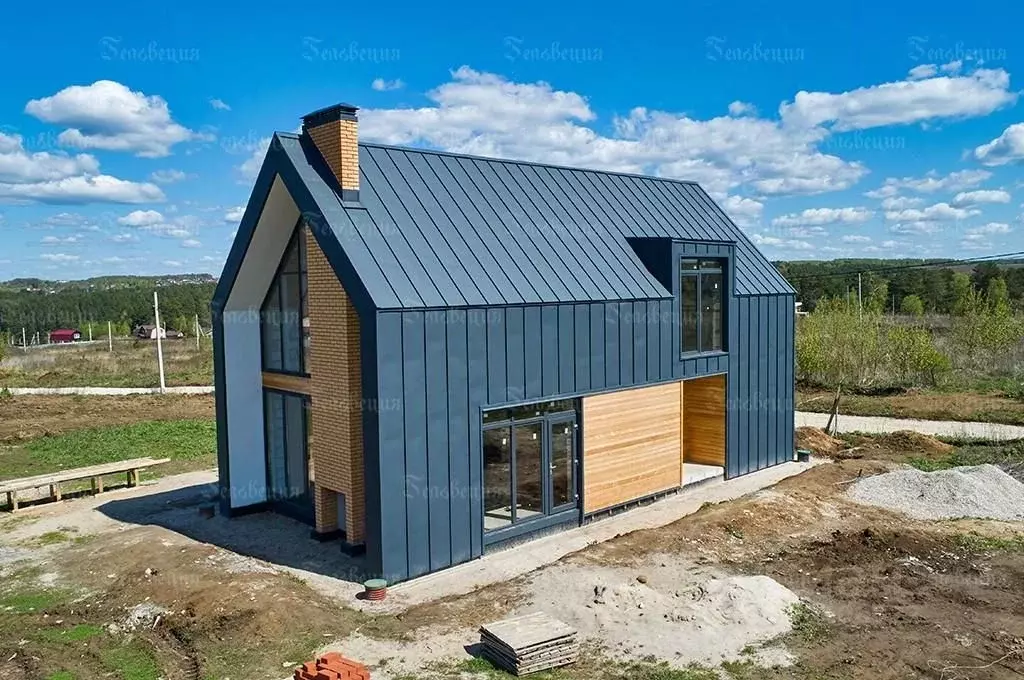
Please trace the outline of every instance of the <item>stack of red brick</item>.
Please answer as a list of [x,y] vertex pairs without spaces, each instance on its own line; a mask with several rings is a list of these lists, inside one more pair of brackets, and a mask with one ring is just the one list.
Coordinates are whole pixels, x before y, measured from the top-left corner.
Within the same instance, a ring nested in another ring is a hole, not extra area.
[[370,680],[370,671],[363,665],[345,658],[336,652],[329,652],[313,661],[307,662],[294,671],[294,680]]

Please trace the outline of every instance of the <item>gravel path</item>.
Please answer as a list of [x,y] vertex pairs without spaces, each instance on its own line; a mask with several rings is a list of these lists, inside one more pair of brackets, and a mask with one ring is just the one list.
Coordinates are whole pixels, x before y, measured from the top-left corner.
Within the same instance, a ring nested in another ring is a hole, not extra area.
[[916,519],[932,520],[968,517],[1012,521],[1024,520],[1024,485],[994,465],[967,466],[926,473],[913,468],[903,469],[867,478],[853,485],[847,494],[855,501],[902,512]]
[[[975,422],[937,421],[844,415],[839,415],[838,420],[838,428],[840,432],[884,433],[909,430],[928,435],[939,436],[1003,440],[1024,439],[1024,427],[1002,424]],[[822,428],[826,425],[829,415],[820,413],[796,412],[796,427],[808,426]]]

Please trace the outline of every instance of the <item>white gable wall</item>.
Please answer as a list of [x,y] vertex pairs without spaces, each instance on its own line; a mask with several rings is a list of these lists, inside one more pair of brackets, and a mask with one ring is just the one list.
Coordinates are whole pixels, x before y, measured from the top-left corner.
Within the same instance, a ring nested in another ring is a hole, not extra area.
[[260,308],[301,213],[278,175],[274,181],[225,306],[223,319],[225,400],[227,415],[228,467],[230,483],[230,504],[233,509],[267,501],[262,388],[262,371],[259,316]]

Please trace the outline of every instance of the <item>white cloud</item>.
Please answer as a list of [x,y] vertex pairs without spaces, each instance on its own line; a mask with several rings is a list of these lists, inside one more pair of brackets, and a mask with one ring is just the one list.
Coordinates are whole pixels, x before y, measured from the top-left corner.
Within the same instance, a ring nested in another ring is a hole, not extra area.
[[170,184],[185,180],[189,177],[187,173],[176,169],[165,169],[152,172],[150,176],[151,181],[161,184]]
[[924,235],[937,233],[941,230],[941,226],[937,222],[929,221],[909,221],[894,224],[890,226],[890,230],[894,233],[909,235]]
[[56,263],[71,263],[79,260],[79,256],[62,253],[45,253],[40,255],[40,259]]
[[728,111],[730,115],[737,117],[748,115],[756,116],[758,112],[757,109],[753,104],[737,100],[730,103],[728,107]]
[[1003,223],[991,222],[984,225],[971,229],[966,234],[991,235],[1001,235],[1009,233],[1012,230],[1009,224]]
[[26,183],[52,181],[79,175],[99,173],[99,163],[92,155],[82,154],[71,156],[61,153],[53,154],[45,152],[28,153],[24,148],[22,137],[18,135],[7,135],[0,132],[0,183]]
[[764,207],[763,203],[749,198],[735,195],[730,195],[720,202],[721,206],[733,221],[740,225],[748,225],[757,221],[760,217]]
[[976,147],[974,151],[974,157],[983,164],[989,166],[1000,166],[1019,161],[1024,159],[1024,123],[1017,123],[1011,125],[1004,130],[1000,136],[983,145]]
[[116,243],[122,244],[127,243],[134,243],[139,241],[139,239],[136,235],[128,233],[123,233],[112,236],[110,240]]
[[856,243],[868,243],[871,241],[870,237],[865,236],[861,235],[843,235],[840,240],[845,243],[855,244]]
[[[817,147],[829,134],[824,129],[791,129],[776,121],[747,116],[697,120],[684,114],[638,108],[612,120],[612,134],[605,136],[586,125],[597,119],[584,96],[574,92],[557,90],[546,82],[518,83],[490,73],[479,72],[464,66],[453,72],[452,80],[427,93],[433,104],[421,108],[365,109],[361,112],[361,134],[364,139],[394,144],[420,144],[456,152],[698,180],[712,194],[721,198],[742,184],[763,195],[808,194],[848,188],[867,172],[864,165],[821,152]],[[250,177],[254,175],[263,154],[257,150],[258,157],[250,160]]]
[[787,239],[782,239],[777,237],[758,234],[754,234],[750,236],[753,243],[759,246],[765,246],[798,251],[806,251],[814,249],[814,245],[806,241]]
[[48,225],[61,226],[79,226],[84,224],[88,220],[84,216],[76,213],[62,212],[48,217],[43,221]]
[[818,226],[838,223],[849,224],[863,223],[873,216],[873,211],[860,207],[847,207],[845,208],[819,208],[807,209],[799,213],[780,216],[772,220],[772,225],[778,227],[809,226],[814,225]]
[[132,182],[105,175],[89,176],[71,177],[59,180],[26,184],[0,184],[0,199],[12,199],[18,201],[28,201],[57,204],[64,203],[70,204],[100,202],[131,204],[158,202],[165,200],[161,190],[153,184]]
[[179,268],[184,266],[183,262],[175,260],[166,260],[162,262],[162,264],[169,267],[174,267]]
[[406,84],[401,79],[387,80],[380,78],[373,79],[371,86],[374,91],[389,91],[402,89]]
[[195,239],[186,239],[181,242],[181,246],[187,248],[198,248],[202,246],[201,242]]
[[79,242],[79,237],[74,235],[65,237],[49,236],[44,237],[40,242],[44,245],[67,245],[74,244]]
[[924,177],[887,178],[882,186],[877,189],[864,193],[871,198],[884,198],[893,197],[904,189],[915,191],[921,193],[933,193],[943,191],[955,192],[972,188],[990,178],[993,174],[987,170],[970,170],[955,171],[943,176],[933,170],[928,172]]
[[0,133],[0,200],[6,199],[20,202],[67,203],[111,202],[116,203],[136,203],[164,201],[163,192],[154,184],[127,181],[99,173],[99,163],[93,156],[86,154],[71,156],[60,153],[53,154],[44,152],[29,153],[25,150],[21,136]]
[[231,111],[231,107],[226,103],[222,100],[217,98],[211,98],[209,102],[211,106],[214,110],[225,111]]
[[945,202],[941,202],[924,208],[909,208],[901,210],[885,211],[885,218],[891,221],[911,222],[926,221],[930,222],[960,220],[979,214],[981,211],[954,207]]
[[153,210],[135,210],[117,219],[119,224],[135,227],[149,226],[162,223],[164,222],[164,217],[160,212]]
[[955,75],[959,74],[961,72],[963,65],[963,60],[954,60],[941,66],[940,70],[944,73]]
[[934,64],[921,64],[910,69],[908,75],[908,79],[914,80],[935,77],[938,73],[938,67]]
[[974,205],[982,203],[1009,203],[1011,199],[1011,195],[1005,190],[974,190],[976,191],[961,192],[956,195],[953,200],[953,205],[960,206]]
[[908,208],[915,207],[924,203],[924,199],[918,197],[892,196],[881,201],[881,207],[887,211],[900,210]]
[[250,156],[238,166],[238,170],[243,179],[251,181],[257,177],[272,140],[272,137],[266,137],[259,140],[248,148],[251,152]]
[[61,144],[78,148],[133,152],[140,157],[166,157],[174,145],[188,141],[213,139],[210,135],[194,132],[174,121],[166,101],[161,97],[131,90],[123,84],[108,80],[101,80],[86,86],[69,86],[51,96],[29,101],[24,111],[45,122],[69,126],[57,138]]
[[245,206],[235,206],[228,209],[224,216],[224,221],[230,223],[238,223],[242,218],[245,211]]
[[959,119],[985,115],[1017,101],[1017,93],[1009,91],[1009,74],[1003,69],[979,69],[968,75],[949,75],[907,80],[860,88],[837,94],[822,92],[798,92],[792,103],[781,104],[780,114],[785,124],[803,127],[826,125],[837,131],[861,130],[882,126],[923,122],[938,119]]

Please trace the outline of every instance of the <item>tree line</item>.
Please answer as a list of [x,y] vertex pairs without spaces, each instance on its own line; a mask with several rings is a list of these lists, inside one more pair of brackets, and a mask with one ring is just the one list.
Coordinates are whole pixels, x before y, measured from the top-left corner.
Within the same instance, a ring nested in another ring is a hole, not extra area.
[[[907,266],[927,264],[927,260],[849,260],[780,262],[775,265],[797,291],[797,300],[802,302],[805,310],[812,311],[820,300],[842,298],[858,292],[858,271],[863,272],[860,283],[862,299],[887,311],[916,313],[920,305],[920,313],[954,314],[957,301],[962,299],[964,279],[976,290],[986,292],[994,285],[1005,287],[1005,294],[1012,308],[1024,310],[1024,266],[986,262],[971,266],[933,266],[899,269]],[[997,278],[1002,284],[992,284]]]
[[43,336],[57,328],[73,328],[81,330],[86,338],[90,322],[94,337],[106,337],[108,321],[113,325],[115,336],[128,335],[136,326],[154,323],[153,290],[159,290],[161,325],[192,334],[195,315],[199,315],[200,324],[208,329],[211,324],[210,304],[215,286],[214,282],[186,283],[156,287],[140,282],[136,285],[98,290],[85,287],[65,287],[56,291],[0,288],[0,335],[9,334],[19,340],[23,328],[29,337],[38,332]]

